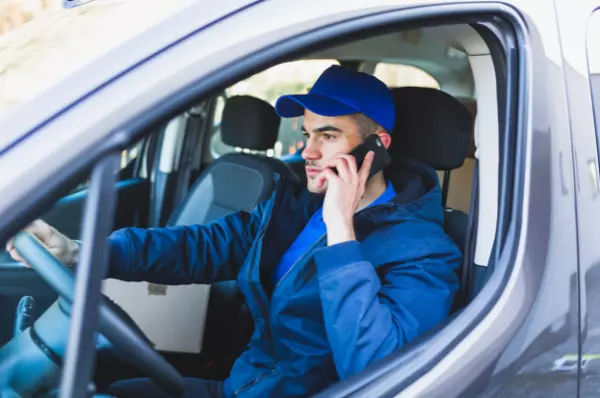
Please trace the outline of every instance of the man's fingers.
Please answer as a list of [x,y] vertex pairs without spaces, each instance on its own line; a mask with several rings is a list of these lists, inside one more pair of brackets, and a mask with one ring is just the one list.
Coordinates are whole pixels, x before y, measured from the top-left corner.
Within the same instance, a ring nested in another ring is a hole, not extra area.
[[326,168],[317,176],[316,181],[316,187],[321,188],[329,177],[330,174],[334,174],[332,170],[328,168]]
[[344,154],[339,156],[344,159],[345,159],[350,175],[354,180],[357,175],[358,175],[356,159],[353,155],[348,154]]
[[324,167],[329,168],[336,168],[338,175],[343,181],[352,182],[357,181],[357,175],[356,162],[355,158],[351,155],[345,154],[340,154],[325,163]]
[[6,251],[9,252],[14,249],[14,244],[13,239],[10,239],[6,244]]
[[322,173],[318,175],[316,179],[316,185],[318,188],[322,188],[325,182],[328,181],[335,179],[339,179],[339,178],[329,167],[321,172]]
[[[48,241],[50,236],[52,235],[52,229],[50,225],[39,219],[32,222],[25,227],[23,231],[31,234],[44,243]],[[19,254],[14,245],[14,237],[7,242],[6,246],[6,250],[14,260],[22,263],[29,268],[32,267],[28,264],[27,264],[24,258]]]
[[350,178],[350,172],[347,164],[345,159],[339,157],[335,157],[326,162],[323,169],[329,169],[336,168],[337,174],[341,179],[345,181]]
[[374,153],[373,151],[369,151],[366,155],[359,171],[359,179],[361,186],[365,185],[369,176],[374,157]]
[[8,251],[10,255],[14,260],[19,261],[23,261],[23,259],[19,254],[16,249],[13,248]]
[[20,256],[20,255],[14,247],[9,251],[10,256],[11,256],[15,261],[23,263],[27,268],[31,268],[31,266],[26,262],[24,258]]
[[52,230],[50,225],[39,219],[37,219],[30,223],[24,230],[30,233],[37,237],[43,241],[47,241],[52,234]]

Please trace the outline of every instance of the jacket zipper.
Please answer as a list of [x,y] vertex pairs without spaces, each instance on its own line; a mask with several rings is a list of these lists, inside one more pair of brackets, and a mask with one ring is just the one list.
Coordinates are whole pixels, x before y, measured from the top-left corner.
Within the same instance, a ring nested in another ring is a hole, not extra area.
[[305,260],[311,253],[316,246],[321,243],[324,238],[325,238],[327,234],[325,233],[301,256],[284,274],[277,283],[274,288],[273,293],[277,287],[297,264]]
[[273,368],[270,372],[264,373],[258,376],[254,379],[244,385],[234,392],[234,395],[237,395],[243,391],[251,387],[256,384],[256,383],[262,379],[275,373],[275,368]]

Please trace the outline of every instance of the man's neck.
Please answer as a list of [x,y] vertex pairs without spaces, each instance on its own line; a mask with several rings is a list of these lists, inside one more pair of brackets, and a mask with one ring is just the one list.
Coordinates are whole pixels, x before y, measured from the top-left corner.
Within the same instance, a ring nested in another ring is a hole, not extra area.
[[387,185],[382,171],[376,174],[367,181],[365,189],[365,193],[359,202],[357,208],[357,212],[366,207],[374,201],[385,192]]

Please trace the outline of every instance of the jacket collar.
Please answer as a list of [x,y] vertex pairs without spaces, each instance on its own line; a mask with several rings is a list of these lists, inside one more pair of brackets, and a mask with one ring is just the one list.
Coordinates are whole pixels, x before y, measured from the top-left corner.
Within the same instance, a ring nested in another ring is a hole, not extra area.
[[[443,213],[440,183],[436,171],[425,163],[412,159],[405,158],[395,160],[384,171],[385,177],[393,184],[396,194],[391,205],[382,205],[368,208],[357,214],[359,218],[368,220],[374,224],[404,221],[410,218],[443,224]],[[278,206],[283,203],[287,204],[286,208],[291,211],[302,211],[301,218],[306,224],[310,218],[322,205],[324,196],[309,192],[303,184],[293,178],[276,174],[275,178],[276,188],[275,201]]]

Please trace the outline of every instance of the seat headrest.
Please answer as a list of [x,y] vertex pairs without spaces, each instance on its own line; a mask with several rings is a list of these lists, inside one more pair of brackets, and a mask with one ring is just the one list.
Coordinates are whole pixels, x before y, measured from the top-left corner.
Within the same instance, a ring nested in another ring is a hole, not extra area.
[[252,96],[243,95],[231,97],[226,101],[223,112],[221,126],[222,140],[226,145],[256,150],[265,150],[273,148],[276,142],[281,121],[280,117],[276,113],[274,107],[267,102]]
[[402,157],[412,158],[426,163],[437,170],[451,170],[461,167],[468,154],[473,124],[473,117],[466,107],[451,95],[437,89],[418,87],[399,87],[390,89],[395,102],[397,116],[390,149],[391,158]]

